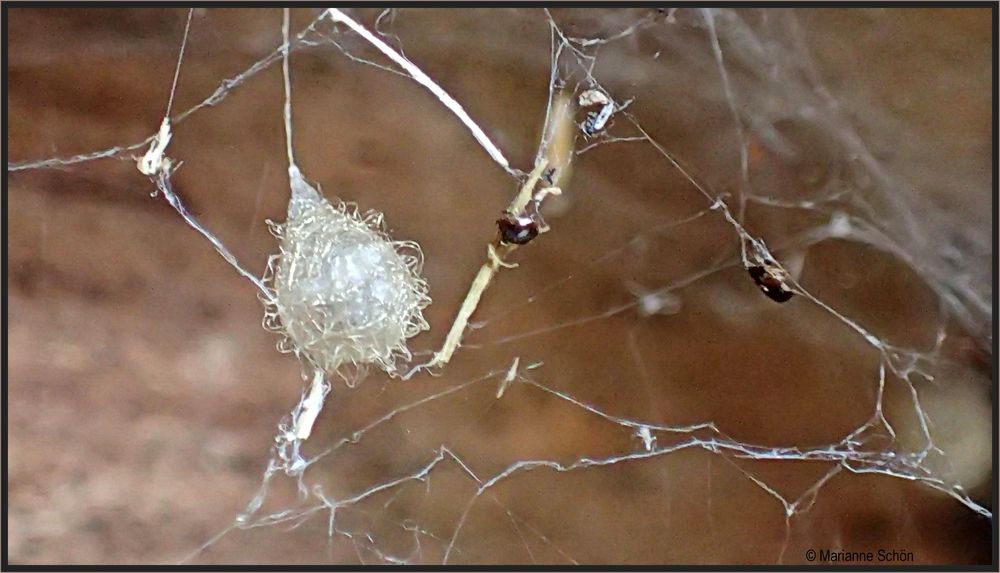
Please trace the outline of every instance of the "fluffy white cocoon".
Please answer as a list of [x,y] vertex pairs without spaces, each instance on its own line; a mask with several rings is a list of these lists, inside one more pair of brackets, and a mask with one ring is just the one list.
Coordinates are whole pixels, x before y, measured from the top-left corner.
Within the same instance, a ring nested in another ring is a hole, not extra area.
[[428,328],[421,311],[430,304],[427,285],[421,276],[422,254],[417,243],[392,241],[383,228],[382,213],[359,214],[356,209],[344,203],[331,204],[305,180],[294,166],[290,171],[292,191],[285,224],[271,224],[272,231],[280,241],[280,254],[273,256],[268,266],[268,276],[276,296],[265,315],[265,326],[284,335],[277,348],[285,352],[293,352],[317,368],[329,373],[339,373],[351,382],[353,378],[344,367],[362,368],[372,364],[394,375],[412,357],[406,345],[407,339]]

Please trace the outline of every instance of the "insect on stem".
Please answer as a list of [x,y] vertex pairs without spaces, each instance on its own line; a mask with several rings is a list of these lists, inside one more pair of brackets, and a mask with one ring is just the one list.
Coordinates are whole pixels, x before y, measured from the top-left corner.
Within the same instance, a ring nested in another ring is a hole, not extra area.
[[[422,367],[418,366],[410,374],[414,373],[421,368],[433,368],[447,364],[456,350],[460,347],[462,337],[469,320],[476,309],[483,294],[501,268],[513,266],[505,263],[503,259],[516,249],[518,245],[498,242],[487,244],[487,259],[480,268],[472,282],[441,349],[436,353],[431,361]],[[533,191],[548,166],[548,159],[542,158],[538,162],[526,181],[507,208],[509,213],[522,213],[534,196]],[[541,197],[549,194],[556,194],[556,191],[550,191]]]

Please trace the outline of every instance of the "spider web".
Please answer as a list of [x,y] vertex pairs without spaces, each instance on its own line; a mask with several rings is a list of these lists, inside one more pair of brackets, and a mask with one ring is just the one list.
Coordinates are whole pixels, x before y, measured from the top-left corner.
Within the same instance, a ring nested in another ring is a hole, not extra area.
[[[294,469],[272,448],[259,487],[222,531],[182,558],[183,563],[245,562],[450,563],[805,563],[806,548],[912,551],[919,562],[967,560],[919,536],[920,525],[943,516],[989,528],[990,371],[975,364],[993,349],[987,176],[934,173],[912,110],[883,102],[823,52],[838,32],[896,26],[904,11],[844,14],[832,25],[819,13],[766,10],[463,10],[354,10],[346,14],[413,67],[402,66],[330,11],[293,12],[291,98],[276,99],[270,90],[284,51],[277,25],[256,33],[264,54],[224,78],[205,98],[170,118],[175,129],[168,155],[184,165],[156,178],[159,191],[252,282],[271,248],[260,240],[231,254],[240,232],[220,239],[182,205],[174,182],[216,181],[252,158],[230,153],[237,166],[199,165],[199,130],[226,129],[203,118],[240,99],[279,125],[283,100],[295,111],[295,155],[307,177],[331,195],[384,211],[396,235],[422,244],[431,291],[430,332],[410,341],[416,366],[437,350],[495,231],[493,222],[539,159],[549,158],[564,194],[546,199],[539,211],[551,230],[517,251],[487,291],[450,365],[403,381],[372,374],[354,389],[335,384]],[[133,161],[155,142],[156,136],[74,156],[8,163],[10,181],[39,169],[75,169],[109,157]],[[767,299],[747,272],[764,262],[784,271],[795,296],[782,305]],[[226,190],[227,201],[257,204],[249,229],[262,234],[261,194],[287,201],[287,187]],[[177,101],[195,102],[182,78],[198,65],[198,30],[211,26],[210,10],[193,19],[194,40],[180,69]],[[287,394],[281,407],[266,413],[278,424],[296,397]],[[344,170],[339,158],[357,150],[361,170]],[[269,127],[270,154],[279,156],[284,140]],[[336,89],[352,95],[357,110],[337,105]],[[581,107],[581,96],[597,93],[602,103]],[[889,520],[885,533],[867,521]],[[941,201],[954,188],[960,199]]]

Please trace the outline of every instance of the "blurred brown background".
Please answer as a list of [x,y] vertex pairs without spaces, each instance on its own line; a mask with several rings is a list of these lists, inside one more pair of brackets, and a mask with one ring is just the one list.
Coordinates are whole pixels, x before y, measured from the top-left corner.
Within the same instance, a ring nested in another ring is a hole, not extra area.
[[[11,563],[171,563],[182,559],[233,521],[259,486],[277,422],[294,406],[302,385],[296,360],[274,350],[275,337],[262,330],[256,292],[168,207],[130,161],[107,159],[62,168],[8,173],[9,545]],[[801,233],[822,228],[837,211],[883,223],[919,262],[949,248],[971,285],[990,296],[990,11],[958,10],[722,11],[715,18],[726,63],[751,138],[751,179],[758,194],[792,202],[818,196],[827,187],[866,200],[801,209],[750,204],[746,225],[787,258],[805,259],[800,281],[810,292],[894,345],[927,350],[943,324],[948,336],[932,366],[935,383],[914,377],[944,457],[928,462],[937,476],[960,481],[978,502],[989,505],[991,435],[988,313],[977,329],[940,316],[939,295],[899,257],[855,241],[827,240],[805,249]],[[733,440],[769,446],[834,444],[869,418],[878,385],[878,354],[845,325],[800,297],[780,306],[761,296],[741,268],[731,266],[672,292],[677,314],[643,316],[633,308],[603,318],[601,314],[737,255],[735,235],[715,212],[674,228],[668,224],[706,209],[706,201],[649,145],[624,141],[581,155],[550,233],[516,254],[520,269],[502,272],[474,319],[483,323],[441,377],[388,382],[375,375],[355,390],[336,388],[309,444],[316,452],[405,403],[508,366],[542,361],[530,378],[615,416],[676,425],[712,421]],[[984,563],[990,560],[990,521],[920,483],[876,475],[838,474],[820,488],[815,504],[786,520],[783,505],[742,473],[750,472],[792,503],[831,468],[822,463],[736,460],[694,448],[648,460],[570,473],[536,469],[505,480],[473,506],[448,562],[461,563],[804,563],[805,549],[911,550],[917,563]],[[494,231],[492,222],[516,187],[440,104],[415,82],[349,60],[328,43],[293,54],[296,153],[303,171],[327,193],[383,212],[396,237],[421,243],[434,302],[426,314],[433,328],[410,345],[419,351],[437,348]],[[138,142],[156,130],[164,111],[186,9],[9,9],[9,161],[60,156]],[[416,471],[445,444],[484,479],[523,459],[574,460],[636,450],[640,442],[630,432],[527,385],[516,385],[497,401],[495,378],[400,415],[309,470],[307,479],[338,499]],[[700,11],[684,9],[668,15],[642,10],[560,10],[552,13],[569,34],[605,38],[648,16],[648,26],[599,50],[595,76],[655,136],[718,192],[737,192],[738,143]],[[544,116],[550,59],[549,27],[539,10],[415,10],[382,21],[410,58],[458,99],[519,168],[529,166]],[[250,268],[260,273],[275,246],[263,220],[281,220],[288,194],[281,116],[280,66],[271,66],[217,104],[176,125],[168,156],[185,161],[174,181],[188,206]],[[356,536],[326,538],[326,513],[290,530],[287,524],[231,533],[194,556],[191,563],[373,563],[394,556],[418,563],[438,563],[476,485],[453,464],[442,463],[429,478],[337,513],[338,527]],[[187,110],[280,43],[280,10],[198,9],[173,109]],[[919,442],[909,390],[890,376],[885,403],[902,451]],[[864,178],[846,133],[856,133],[894,184]],[[832,116],[808,82],[795,83],[814,72],[840,107]],[[290,484],[280,483],[266,508],[294,507]],[[354,36],[336,36],[351,52],[382,61]],[[319,13],[305,9],[292,12],[298,30]],[[352,11],[369,28],[379,10]],[[611,132],[631,135],[620,118]]]

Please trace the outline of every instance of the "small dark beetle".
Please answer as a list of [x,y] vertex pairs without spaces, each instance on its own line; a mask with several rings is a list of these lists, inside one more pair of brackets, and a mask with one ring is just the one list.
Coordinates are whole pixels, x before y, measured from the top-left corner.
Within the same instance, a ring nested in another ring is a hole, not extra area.
[[539,223],[529,216],[525,215],[517,216],[513,215],[508,212],[504,212],[502,216],[496,221],[500,232],[500,242],[504,244],[525,245],[539,235]]
[[789,300],[794,294],[785,281],[785,272],[777,266],[773,266],[765,263],[764,265],[756,265],[748,268],[748,272],[755,283],[766,296],[778,303],[783,303]]

